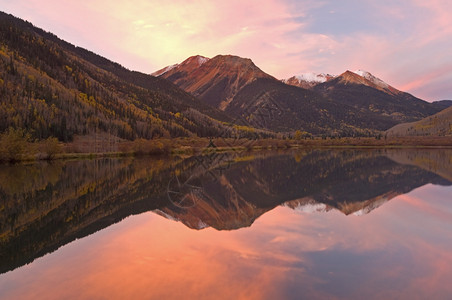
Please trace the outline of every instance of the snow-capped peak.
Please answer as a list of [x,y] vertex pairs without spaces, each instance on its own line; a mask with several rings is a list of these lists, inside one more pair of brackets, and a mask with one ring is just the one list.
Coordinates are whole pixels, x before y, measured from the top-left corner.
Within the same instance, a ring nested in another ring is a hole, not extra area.
[[308,73],[303,73],[295,76],[295,78],[299,80],[300,81],[305,81],[309,82],[322,83],[327,81],[329,77],[334,77],[334,76],[327,74],[322,73],[320,74],[310,72]]
[[370,81],[376,85],[384,89],[389,89],[390,87],[387,83],[376,77],[371,74],[371,73],[364,70],[358,69],[360,70],[352,71],[352,72]]
[[356,216],[361,216],[365,215],[369,213],[375,209],[379,207],[394,197],[391,195],[386,195],[388,196],[383,196],[382,198],[372,202],[359,210],[356,211],[352,214]]
[[312,213],[327,212],[329,209],[327,205],[322,203],[318,203],[314,201],[310,201],[306,203],[296,203],[296,205],[295,206],[287,203],[283,203],[282,206],[284,207],[288,207],[298,212],[307,213]]

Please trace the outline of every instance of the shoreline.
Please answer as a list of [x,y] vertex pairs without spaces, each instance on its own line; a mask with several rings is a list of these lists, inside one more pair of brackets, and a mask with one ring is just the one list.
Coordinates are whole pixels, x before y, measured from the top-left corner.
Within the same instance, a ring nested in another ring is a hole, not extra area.
[[[89,159],[123,157],[160,156],[187,155],[195,155],[212,153],[233,152],[241,152],[265,150],[314,149],[312,148],[323,149],[448,149],[452,148],[452,137],[420,137],[415,138],[402,138],[387,140],[380,140],[373,138],[314,139],[300,140],[267,139],[255,140],[232,140],[217,138],[213,139],[201,138],[192,138],[160,139],[140,141],[137,148],[137,141],[129,141],[121,143],[118,147],[120,151],[88,152],[69,151],[77,146],[73,144],[61,144],[62,152],[49,157],[41,153],[30,155],[25,155],[21,158],[13,161],[4,160],[0,160],[0,164],[6,164],[26,162],[80,159]],[[215,146],[209,146],[212,141]]]

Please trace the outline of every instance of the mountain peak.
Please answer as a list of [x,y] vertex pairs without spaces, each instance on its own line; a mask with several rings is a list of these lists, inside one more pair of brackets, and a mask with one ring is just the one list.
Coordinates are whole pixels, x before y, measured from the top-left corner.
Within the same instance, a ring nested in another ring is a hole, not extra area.
[[238,67],[250,67],[254,69],[260,69],[255,65],[251,59],[247,58],[243,58],[238,56],[232,55],[218,55],[212,58],[212,62],[214,62],[218,64],[222,64],[223,66]]
[[179,65],[189,65],[193,64],[198,66],[198,67],[205,63],[206,62],[210,60],[209,58],[199,55],[195,55],[188,58]]
[[335,76],[328,74],[322,73],[318,74],[310,72],[311,73],[303,73],[294,77],[298,79],[298,80],[302,80],[310,82],[319,82],[317,83],[326,82],[329,78],[333,78]]
[[212,106],[222,109],[226,108],[240,89],[251,82],[259,78],[274,78],[264,72],[255,65],[251,59],[232,55],[218,55],[210,59],[200,56],[194,56],[190,57],[183,62],[175,66],[170,66],[163,69],[154,73],[155,74],[171,81],[186,91],[201,99]]
[[363,70],[359,69],[355,71],[351,71],[354,73],[361,76],[366,78],[367,77],[371,77],[369,76],[373,77],[373,76],[370,72]]
[[354,73],[359,75],[375,84],[380,87],[384,89],[389,89],[390,87],[387,83],[380,79],[372,75],[370,72],[362,70],[356,70],[358,71],[353,71]]
[[349,70],[345,71],[345,72],[338,76],[339,81],[345,84],[351,83],[368,85],[372,85],[371,82],[362,76],[356,73]]
[[160,76],[176,68],[182,67],[182,66],[188,69],[192,70],[196,69],[206,62],[210,60],[209,58],[199,55],[194,55],[196,56],[191,56],[179,64],[174,64],[163,68],[159,70],[152,73],[150,74],[156,77]]
[[291,78],[281,80],[282,82],[287,84],[290,85],[301,87],[307,89],[309,89],[316,85],[320,83],[323,83],[332,79],[336,77],[333,75],[322,73],[318,74],[311,72],[307,73],[301,73],[301,74],[290,77]]
[[349,83],[362,84],[379,90],[392,95],[400,94],[401,92],[388,84],[382,80],[376,77],[369,72],[364,70],[358,69],[360,70],[352,71],[348,70],[339,76],[341,82],[345,83],[345,84]]

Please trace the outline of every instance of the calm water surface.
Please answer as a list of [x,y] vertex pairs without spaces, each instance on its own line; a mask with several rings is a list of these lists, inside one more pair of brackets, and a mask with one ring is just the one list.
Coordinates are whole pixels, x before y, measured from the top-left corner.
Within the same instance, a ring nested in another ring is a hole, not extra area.
[[0,299],[159,299],[163,298],[224,299],[452,299],[452,150],[330,151],[310,150],[285,153],[214,154],[187,158],[110,159],[62,162],[0,167]]

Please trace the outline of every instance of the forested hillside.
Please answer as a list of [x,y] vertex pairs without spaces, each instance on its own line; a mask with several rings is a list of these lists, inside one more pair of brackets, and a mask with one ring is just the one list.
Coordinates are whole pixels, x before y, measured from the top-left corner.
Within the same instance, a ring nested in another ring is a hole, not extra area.
[[416,122],[406,123],[399,124],[393,127],[386,131],[385,135],[389,137],[417,136],[439,136],[452,137],[452,107],[445,109],[445,110]]
[[130,70],[84,49],[76,47],[22,20],[0,12],[0,133],[11,127],[26,129],[33,139],[44,139],[52,135],[65,142],[71,141],[75,135],[87,135],[101,133],[125,139],[165,137],[229,135],[234,128],[225,125],[228,119],[223,113],[201,102],[194,97],[165,80]]

